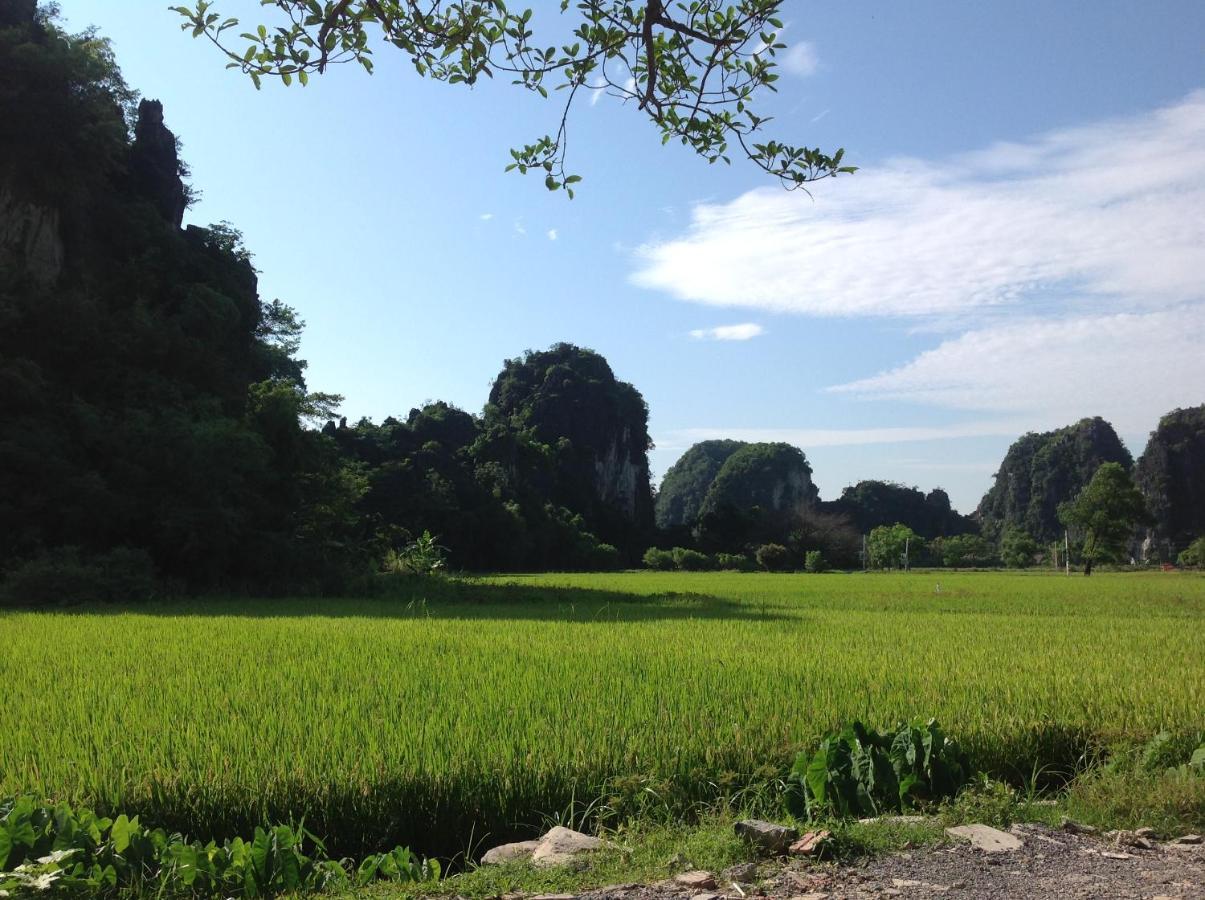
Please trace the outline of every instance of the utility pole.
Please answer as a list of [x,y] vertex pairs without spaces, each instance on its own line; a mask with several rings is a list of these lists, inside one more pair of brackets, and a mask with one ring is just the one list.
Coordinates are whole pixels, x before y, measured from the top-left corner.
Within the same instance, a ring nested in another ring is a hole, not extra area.
[[910,538],[906,538],[904,560],[904,567],[906,572],[910,570]]
[[1070,572],[1069,536],[1067,528],[1065,529],[1064,539],[1065,541],[1064,549],[1065,561],[1065,574],[1069,576]]
[[867,544],[867,537],[864,533],[862,536],[862,549],[861,554],[864,572],[868,571]]

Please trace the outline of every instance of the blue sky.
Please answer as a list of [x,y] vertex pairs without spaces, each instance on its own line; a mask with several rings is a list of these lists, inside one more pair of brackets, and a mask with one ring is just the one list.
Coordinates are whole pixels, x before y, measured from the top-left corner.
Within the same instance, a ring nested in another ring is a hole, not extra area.
[[[1136,456],[1162,412],[1205,401],[1205,6],[1199,2],[864,2],[783,4],[790,61],[767,108],[782,139],[845,151],[859,173],[818,186],[813,199],[784,192],[749,165],[709,166],[677,146],[662,147],[652,126],[610,98],[580,105],[571,123],[570,168],[586,176],[574,201],[503,169],[509,149],[553,129],[558,107],[503,84],[467,89],[418,80],[398,52],[380,51],[375,75],[339,68],[301,88],[270,85],[257,92],[207,45],[182,33],[167,4],[142,0],[61,0],[70,28],[95,24],[112,39],[128,82],[163,103],[203,197],[185,221],[231,221],[242,230],[261,270],[261,293],[293,304],[309,324],[303,344],[311,388],[344,394],[347,417],[399,415],[431,398],[479,411],[503,359],[565,339],[594,348],[641,390],[650,407],[658,476],[696,439],[725,436],[792,441],[805,450],[825,499],[863,477],[948,489],[959,510],[973,510],[1012,438],[1098,414],[1112,420]],[[252,23],[263,20],[256,0],[220,0],[216,8]]]

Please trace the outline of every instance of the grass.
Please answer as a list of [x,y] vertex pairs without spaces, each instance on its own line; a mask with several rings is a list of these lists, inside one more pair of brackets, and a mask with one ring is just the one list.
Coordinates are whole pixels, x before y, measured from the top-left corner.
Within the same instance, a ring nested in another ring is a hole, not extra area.
[[1205,658],[1198,647],[1205,613],[1205,577],[1176,573],[1103,574],[1087,578],[1031,574],[930,572],[905,575],[743,575],[732,573],[645,573],[533,576],[408,584],[394,599],[264,600],[218,598],[140,607],[1,613],[0,795],[26,792],[124,812],[204,838],[245,832],[259,821],[299,819],[328,839],[333,853],[356,855],[402,843],[444,857],[536,832],[551,812],[579,816],[586,807],[616,823],[634,815],[665,828],[723,796],[740,805],[756,798],[739,790],[784,772],[794,752],[843,719],[886,725],[902,718],[935,716],[970,752],[976,766],[1019,783],[1040,767],[1053,776],[1114,741],[1144,741],[1162,729],[1186,734],[1205,726]]

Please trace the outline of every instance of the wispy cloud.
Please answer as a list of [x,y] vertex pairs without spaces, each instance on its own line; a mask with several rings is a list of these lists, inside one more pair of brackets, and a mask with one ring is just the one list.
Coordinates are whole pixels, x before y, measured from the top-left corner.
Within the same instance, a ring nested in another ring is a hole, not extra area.
[[513,221],[513,230],[516,235],[521,236],[526,236],[527,232],[526,228],[521,218]]
[[689,331],[691,337],[698,340],[729,341],[745,341],[764,334],[764,329],[761,325],[754,323],[742,323],[738,324],[696,329]]
[[479,214],[479,219],[482,221],[489,221],[494,218],[494,214],[489,212]]
[[784,69],[798,76],[806,77],[815,73],[819,66],[819,58],[814,45],[810,42],[802,41],[791,45],[781,57],[781,64]]
[[831,447],[905,443],[981,437],[1014,437],[1027,429],[1023,421],[1009,418],[995,420],[971,422],[954,425],[929,427],[894,427],[855,429],[730,428],[704,427],[672,430],[656,437],[657,447],[687,447],[700,441],[725,438],[755,442],[784,442],[804,448]]
[[556,241],[558,238],[558,231],[555,227],[551,229],[548,229],[546,233],[547,237],[550,241]]
[[697,205],[687,234],[642,247],[633,281],[699,303],[826,316],[935,316],[1008,308],[1065,297],[1125,310],[1152,309],[1204,296],[1205,282],[1205,94],[1202,90],[1171,107],[1146,115],[1055,132],[1024,143],[1002,145],[944,161],[897,160],[814,186],[815,199],[774,188],[755,189],[730,203]]
[[1033,428],[1037,418],[1051,426],[1098,414],[1107,417],[1122,433],[1139,434],[1151,428],[1159,415],[1173,408],[1205,403],[1205,303],[1150,313],[1032,319],[973,330],[945,341],[899,368],[828,389],[864,397],[904,400],[957,409],[1026,414]]

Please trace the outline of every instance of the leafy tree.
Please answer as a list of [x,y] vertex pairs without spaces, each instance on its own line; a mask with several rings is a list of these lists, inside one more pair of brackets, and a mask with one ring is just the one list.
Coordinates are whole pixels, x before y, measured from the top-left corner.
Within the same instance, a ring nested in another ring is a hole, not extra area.
[[1181,565],[1198,567],[1205,566],[1205,536],[1198,538],[1194,541],[1183,551],[1178,556],[1177,562]]
[[788,570],[791,565],[791,554],[788,548],[782,545],[774,543],[769,543],[758,547],[755,553],[755,558],[759,566],[765,570],[774,572]]
[[981,566],[991,564],[995,554],[988,542],[979,535],[966,534],[936,539],[931,544],[930,551],[944,566],[951,567]]
[[712,568],[710,559],[707,555],[689,548],[675,547],[672,551],[672,557],[676,568],[685,571],[701,571]]
[[754,562],[745,554],[738,554],[721,552],[717,554],[716,559],[718,568],[722,570],[732,570],[745,572],[752,571],[755,567]]
[[642,559],[644,566],[647,568],[659,571],[668,571],[674,569],[674,556],[671,551],[657,548],[650,548],[645,551]]
[[1085,575],[1091,575],[1093,567],[1098,561],[1115,561],[1121,557],[1137,525],[1147,522],[1150,518],[1143,498],[1125,469],[1119,463],[1103,463],[1086,486],[1072,501],[1059,506],[1059,519],[1070,529],[1075,529],[1082,537],[1082,553]]
[[[275,16],[266,23],[240,31],[240,21],[220,14],[212,0],[196,0],[193,7],[173,7],[185,20],[181,28],[213,42],[258,88],[265,77],[302,84],[331,65],[356,61],[371,73],[376,42],[392,45],[408,56],[418,76],[470,86],[497,73],[546,98],[550,87],[565,93],[557,130],[511,152],[510,170],[541,173],[548,189],[572,191],[580,176],[565,171],[568,121],[580,91],[601,90],[642,112],[660,131],[663,143],[676,139],[710,162],[728,162],[736,148],[754,164],[792,188],[856,169],[841,165],[843,155],[759,139],[766,119],[753,112],[754,101],[764,90],[775,91],[777,53],[786,46],[779,42],[781,0],[692,0],[674,5],[660,0],[585,0],[572,4],[578,21],[569,34],[542,25],[537,39],[532,9],[511,10],[503,0],[413,2],[409,0],[266,0]],[[570,0],[560,0],[560,13],[569,11]]]
[[1013,527],[1008,529],[1002,537],[1000,553],[1001,559],[1008,568],[1027,568],[1032,564],[1040,545],[1023,529]]
[[817,550],[812,550],[806,552],[805,559],[805,570],[810,573],[821,573],[828,570],[828,565],[821,551]]
[[910,565],[910,559],[915,558],[923,548],[923,541],[912,529],[905,525],[899,523],[889,526],[879,526],[869,533],[867,548],[871,567],[887,569],[904,568]]

